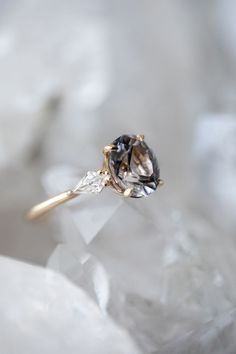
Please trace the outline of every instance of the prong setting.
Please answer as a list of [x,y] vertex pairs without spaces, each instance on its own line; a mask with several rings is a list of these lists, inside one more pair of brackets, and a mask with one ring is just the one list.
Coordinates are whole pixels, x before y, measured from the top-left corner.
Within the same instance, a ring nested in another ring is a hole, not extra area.
[[144,141],[145,137],[144,134],[139,134],[138,133],[137,138],[139,141]]
[[106,145],[103,149],[103,154],[105,155],[112,151],[114,149],[114,145],[112,144],[108,144],[110,145]]
[[164,185],[164,181],[163,180],[159,178],[158,181],[158,187],[162,187]]
[[132,192],[132,188],[128,188],[124,191],[123,195],[125,195],[123,196],[127,198],[130,197],[130,196]]

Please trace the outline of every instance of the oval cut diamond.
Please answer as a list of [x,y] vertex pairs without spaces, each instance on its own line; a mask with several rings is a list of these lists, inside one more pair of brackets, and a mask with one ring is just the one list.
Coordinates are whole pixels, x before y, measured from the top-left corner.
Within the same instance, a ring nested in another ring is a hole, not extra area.
[[154,191],[155,191],[158,185],[160,176],[158,164],[156,157],[152,151],[144,141],[135,135],[123,135],[112,143],[112,149],[109,153],[108,160],[108,166],[113,186],[119,193],[123,193],[130,188],[130,197],[137,198],[147,196]]

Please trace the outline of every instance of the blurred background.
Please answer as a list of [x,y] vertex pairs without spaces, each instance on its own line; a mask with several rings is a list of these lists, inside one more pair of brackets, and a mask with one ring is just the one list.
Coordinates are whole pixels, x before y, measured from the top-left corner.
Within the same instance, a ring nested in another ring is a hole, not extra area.
[[[32,286],[33,268],[27,263],[54,269],[68,278],[90,298],[98,309],[126,333],[138,352],[145,354],[200,353],[236,353],[235,326],[236,287],[235,278],[236,256],[236,40],[236,3],[232,0],[201,1],[173,0],[146,1],[142,0],[86,0],[52,0],[45,2],[37,0],[0,0],[0,184],[1,188],[0,209],[0,254],[11,258],[11,273],[14,280],[15,258],[26,263],[19,276],[23,278],[27,273],[28,287]],[[123,133],[145,134],[146,140],[157,154],[165,186],[149,198],[142,200],[122,200],[108,190],[100,196],[63,206],[43,220],[33,223],[25,220],[24,215],[29,207],[68,186],[89,170],[98,170],[102,163],[102,148]],[[9,304],[0,301],[0,311],[13,336],[18,336],[20,330],[12,325],[7,314],[13,298],[9,295]],[[29,302],[26,308],[36,312],[31,327],[37,323],[37,310]],[[23,349],[31,334],[26,331],[21,344]],[[6,342],[0,353],[13,353]],[[106,353],[105,348],[97,346],[97,353]],[[110,352],[123,353],[127,351],[115,351],[110,342]],[[77,349],[86,348],[78,341]],[[2,283],[7,295],[8,284]],[[95,352],[83,349],[84,354]],[[36,352],[31,348],[27,353]]]

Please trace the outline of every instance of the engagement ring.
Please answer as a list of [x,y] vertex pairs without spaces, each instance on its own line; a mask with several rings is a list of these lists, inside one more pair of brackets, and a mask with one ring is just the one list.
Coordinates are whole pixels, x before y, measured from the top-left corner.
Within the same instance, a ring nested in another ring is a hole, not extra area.
[[86,175],[79,182],[75,187],[67,191],[61,193],[35,206],[28,211],[27,216],[30,219],[35,219],[43,215],[53,208],[67,201],[75,198],[84,193],[96,194],[101,192],[104,187],[110,187],[119,194],[125,197],[137,198],[146,197],[156,190],[163,182],[160,178],[160,172],[156,156],[148,146],[144,140],[144,135],[122,135],[112,143],[104,147],[103,152],[104,157],[103,161],[103,165],[101,169],[97,171],[88,171]]

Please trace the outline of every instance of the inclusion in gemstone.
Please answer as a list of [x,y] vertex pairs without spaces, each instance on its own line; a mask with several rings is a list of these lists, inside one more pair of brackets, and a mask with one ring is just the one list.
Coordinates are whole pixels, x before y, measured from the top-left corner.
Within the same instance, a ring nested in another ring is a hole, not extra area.
[[153,152],[148,146],[145,141],[138,136],[134,135],[122,135],[111,144],[112,148],[108,155],[108,167],[113,187],[120,193],[124,194],[129,189],[129,196],[135,198],[139,198],[147,196],[157,189],[160,180],[159,178],[160,174],[157,159]]

